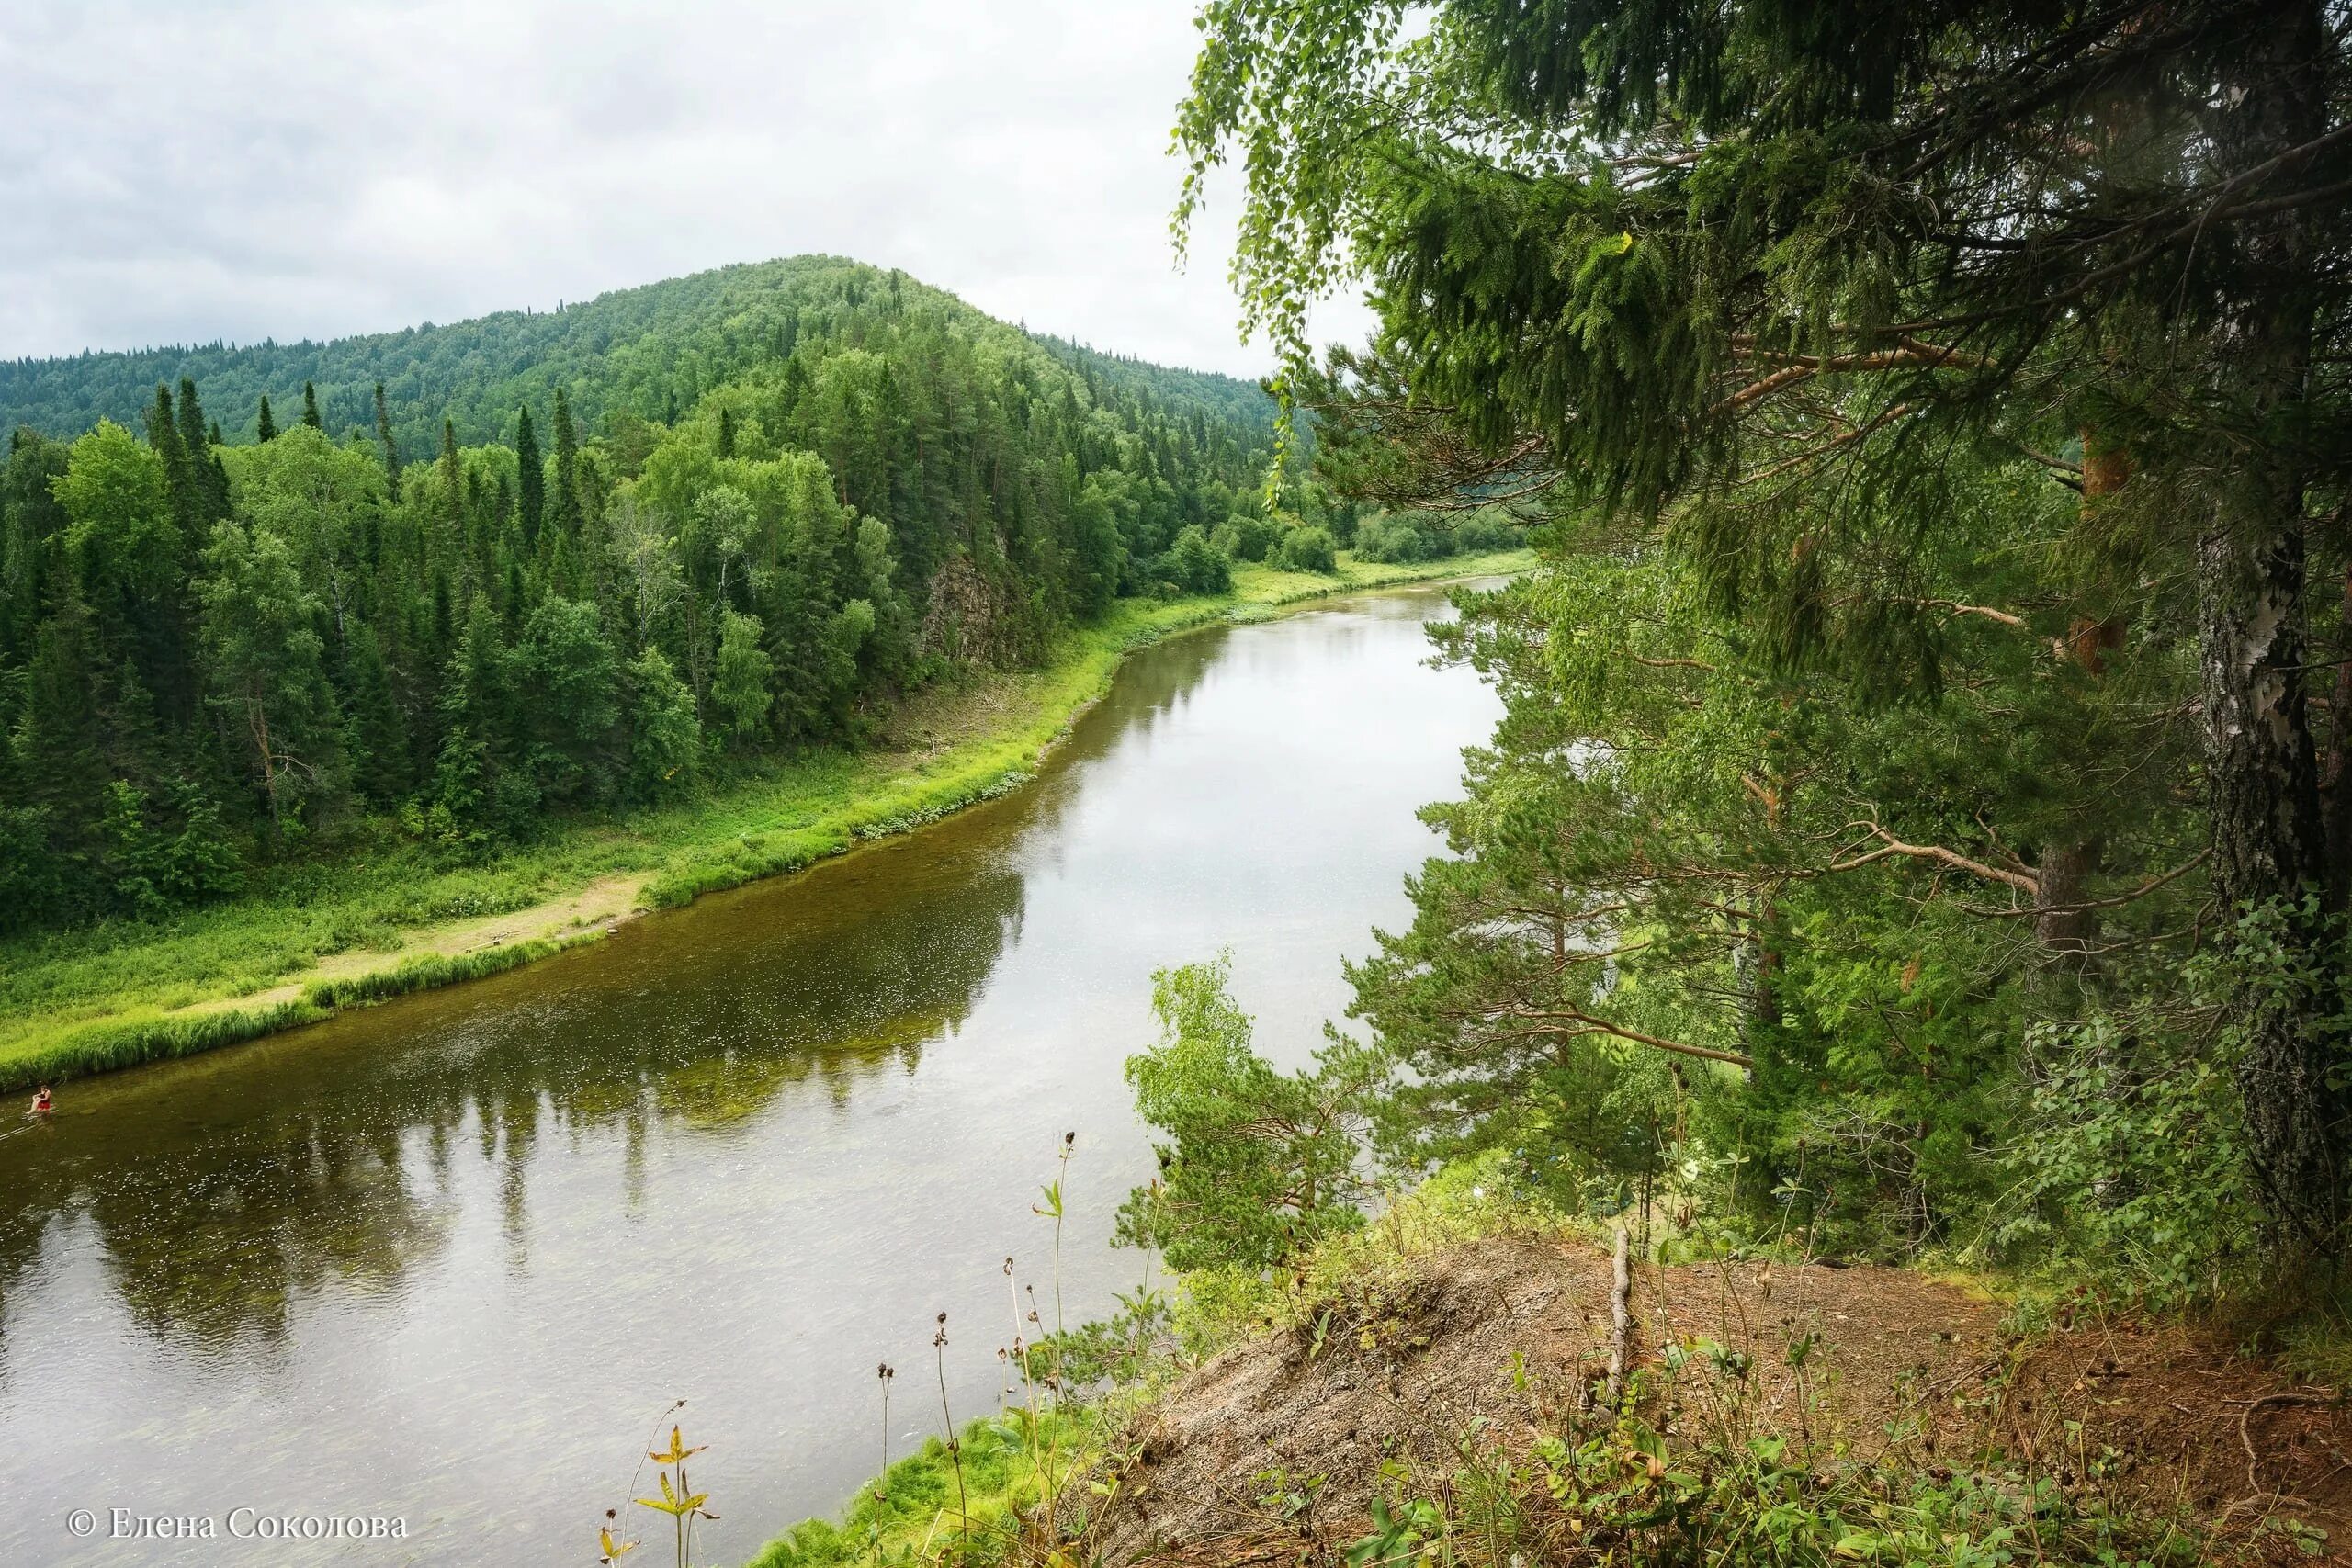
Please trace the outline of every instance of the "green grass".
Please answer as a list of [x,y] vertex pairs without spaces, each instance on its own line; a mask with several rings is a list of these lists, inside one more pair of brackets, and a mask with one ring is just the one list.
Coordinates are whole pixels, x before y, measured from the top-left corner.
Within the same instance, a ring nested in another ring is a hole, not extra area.
[[474,866],[442,867],[383,823],[370,825],[339,857],[279,868],[254,895],[157,923],[114,923],[0,943],[0,1091],[195,1052],[318,1020],[336,1009],[514,966],[567,943],[534,941],[455,955],[418,955],[388,971],[308,987],[299,999],[233,1004],[285,986],[330,954],[400,948],[404,938],[452,922],[521,910],[617,874],[646,877],[645,906],[670,907],[714,890],[801,868],[869,840],[904,831],[1019,786],[1079,711],[1101,694],[1128,651],[1193,626],[1262,619],[1287,604],[1382,585],[1521,569],[1530,558],[1520,553],[1404,566],[1345,563],[1338,577],[1240,568],[1230,596],[1170,601],[1122,601],[1102,623],[1071,634],[1046,669],[978,680],[962,694],[925,694],[915,707],[947,734],[946,743],[926,757],[827,750],[777,762],[670,808],[573,824]]
[[1022,1528],[1022,1513],[1044,1501],[1048,1478],[1057,1493],[1066,1491],[1099,1456],[1102,1420],[1089,1409],[1046,1410],[1033,1420],[1025,1408],[972,1422],[960,1432],[961,1484],[944,1443],[934,1436],[917,1454],[899,1461],[858,1494],[840,1521],[807,1519],[768,1543],[750,1568],[846,1568],[853,1564],[933,1563],[951,1555],[957,1562],[989,1563],[1010,1557]]

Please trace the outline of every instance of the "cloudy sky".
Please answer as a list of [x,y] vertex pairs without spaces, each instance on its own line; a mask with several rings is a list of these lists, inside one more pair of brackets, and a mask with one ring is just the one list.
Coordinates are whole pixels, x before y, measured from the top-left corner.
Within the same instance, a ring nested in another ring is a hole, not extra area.
[[[1175,271],[1166,229],[1179,173],[1165,149],[1196,41],[1191,0],[677,0],[668,5],[559,0],[473,0],[469,3],[76,4],[11,6],[0,51],[0,356],[194,341],[334,336],[571,299],[728,263],[820,251],[900,267],[1005,319],[1167,362],[1256,376],[1268,366],[1264,347],[1238,343],[1225,269],[1232,202],[1213,215],[1185,273]],[[1334,307],[1317,320],[1328,333],[1354,336],[1356,312]]]

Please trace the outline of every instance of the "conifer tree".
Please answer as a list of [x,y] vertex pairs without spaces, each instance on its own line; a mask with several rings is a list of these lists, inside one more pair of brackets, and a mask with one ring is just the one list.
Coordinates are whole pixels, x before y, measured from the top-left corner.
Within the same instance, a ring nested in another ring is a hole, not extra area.
[[183,376],[178,384],[177,422],[193,483],[196,489],[202,526],[208,530],[212,523],[227,519],[231,511],[227,475],[216,453],[193,379]]
[[303,387],[303,410],[300,422],[311,428],[322,430],[322,422],[318,406],[313,384],[306,380]]
[[259,397],[256,427],[257,442],[266,443],[274,439],[277,432],[267,396],[265,392]]
[[[1459,507],[1502,495],[1566,513],[1589,505],[1595,558],[1638,547],[1683,563],[1693,593],[1733,613],[1761,674],[1826,671],[1857,691],[1932,695],[1953,617],[1994,622],[2062,646],[2127,604],[2148,658],[2177,637],[2195,649],[2203,761],[2205,851],[2230,979],[2222,1012],[2255,1182],[2280,1258],[2339,1257],[2352,1230],[2352,1090],[2337,1044],[2348,1008],[2341,886],[2327,877],[2306,575],[2313,551],[2338,552],[2352,449],[2331,435],[2352,419],[2352,391],[2337,368],[2348,313],[2346,34],[2319,0],[2213,0],[2176,14],[2131,6],[2075,12],[1986,3],[1948,10],[1830,6],[1529,5],[1451,0],[1408,38],[1387,0],[1230,0],[1214,6],[1178,140],[1192,163],[1180,224],[1229,151],[1248,147],[1250,185],[1235,275],[1249,321],[1285,344],[1289,383],[1332,412],[1318,431],[1373,498]],[[1920,558],[1950,518],[1955,454],[1977,451],[2083,491],[2103,456],[2121,455],[2136,477],[2052,546],[2014,609],[1920,590]],[[1957,810],[1938,825],[1963,844],[1903,839],[1878,818],[1866,852],[2008,889],[2036,889],[2100,804],[2069,799],[2022,846]],[[1374,347],[1319,373],[1305,351],[1308,299],[1352,275],[1370,281],[1382,320]],[[2064,775],[2053,769],[2008,797],[2030,819]],[[1787,804],[1767,769],[1753,798]]]
[[515,446],[518,473],[519,513],[524,548],[535,554],[539,547],[539,536],[544,519],[546,489],[545,468],[528,406],[518,408]]
[[55,605],[40,628],[27,671],[22,711],[13,736],[25,802],[42,812],[51,849],[70,862],[84,856],[107,780],[101,717],[97,706],[91,615],[69,577],[62,581]]
[[399,497],[401,486],[401,460],[389,413],[385,384],[379,379],[375,384],[373,393],[377,434],[386,477],[388,492],[395,501]]
[[553,416],[555,422],[553,489],[550,521],[559,537],[568,542],[579,538],[582,519],[578,486],[578,434],[564,389],[560,385],[554,393]]
[[447,533],[442,547],[459,553],[460,558],[471,561],[466,523],[465,476],[451,419],[444,418],[438,465],[443,491],[442,521]]
[[171,518],[184,548],[194,548],[201,543],[210,525],[205,490],[199,479],[196,454],[191,453],[183,438],[169,388],[158,382],[154,401],[148,411],[147,430],[149,444],[162,460]]

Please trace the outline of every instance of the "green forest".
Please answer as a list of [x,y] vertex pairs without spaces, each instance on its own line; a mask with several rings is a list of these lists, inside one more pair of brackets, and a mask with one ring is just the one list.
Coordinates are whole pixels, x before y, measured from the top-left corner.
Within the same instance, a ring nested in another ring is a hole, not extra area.
[[881,705],[954,670],[1038,665],[1063,629],[1099,619],[1118,595],[1220,591],[1237,557],[1325,568],[1354,513],[1293,481],[1271,519],[1262,507],[1275,407],[1261,389],[1031,338],[900,275],[822,257],[730,268],[538,313],[319,344],[206,347],[17,363],[0,372],[0,416],[13,426],[0,505],[0,929],[23,931],[105,919],[151,919],[234,894],[270,869],[329,857],[371,822],[432,856],[460,862],[535,835],[558,818],[651,806],[763,757],[862,739]]
[[[1225,161],[1248,161],[1238,280],[1246,320],[1290,346],[1284,390],[1317,419],[1322,479],[1361,504],[1433,516],[1504,509],[1533,533],[1544,564],[1442,630],[1442,650],[1496,682],[1508,712],[1455,798],[1428,810],[1450,848],[1413,882],[1414,917],[1351,971],[1359,1024],[1291,1094],[1295,1138],[1265,1140],[1215,1111],[1277,1095],[1242,1072],[1227,1013],[1180,987],[1165,1062],[1145,1058],[1176,1179],[1129,1228],[1190,1259],[1270,1262],[1267,1202],[1301,1235],[1351,1221],[1328,1138],[1351,1119],[1395,1172],[1483,1155],[1577,1211],[1635,1201],[1732,1242],[1968,1260],[2172,1302],[2327,1295],[2352,1232],[2352,152],[2342,15],[2315,6],[1925,8],[1443,4],[1423,32],[1386,0],[1216,0],[1177,135],[1191,166],[1181,222]],[[1310,355],[1304,311],[1319,291],[1362,281],[1379,315],[1368,344]]]

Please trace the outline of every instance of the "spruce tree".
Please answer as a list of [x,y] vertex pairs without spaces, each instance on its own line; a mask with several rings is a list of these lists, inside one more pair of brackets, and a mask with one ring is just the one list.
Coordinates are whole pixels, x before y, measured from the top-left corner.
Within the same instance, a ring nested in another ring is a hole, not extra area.
[[441,518],[447,534],[441,547],[470,563],[471,552],[466,528],[465,476],[451,419],[444,418],[438,466],[444,494]]
[[185,443],[169,388],[158,382],[154,400],[148,411],[147,430],[149,444],[163,461],[171,518],[185,547],[194,548],[202,542],[211,521],[204,486],[198,474],[197,457]]
[[564,389],[559,387],[554,393],[553,414],[555,423],[553,490],[551,522],[559,536],[567,542],[579,538],[582,519],[577,482],[578,437]]
[[313,429],[322,430],[322,422],[318,406],[313,384],[306,380],[303,387],[304,408],[301,416],[301,423]]
[[259,396],[256,429],[256,438],[259,443],[266,443],[274,439],[277,432],[267,396],[265,392]]
[[198,496],[204,528],[231,515],[227,474],[213,448],[214,443],[192,378],[182,377],[178,384],[177,424]]
[[519,509],[523,544],[526,552],[537,553],[544,516],[546,491],[545,467],[527,405],[518,409],[515,450],[518,468]]
[[380,379],[374,385],[373,397],[377,434],[387,479],[389,494],[396,501],[399,497],[401,486],[401,460],[390,417],[385,385]]

